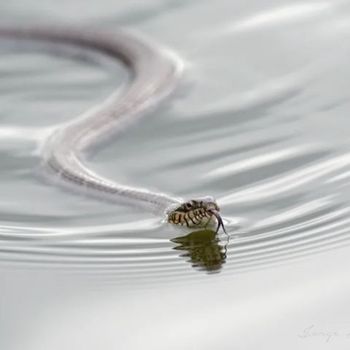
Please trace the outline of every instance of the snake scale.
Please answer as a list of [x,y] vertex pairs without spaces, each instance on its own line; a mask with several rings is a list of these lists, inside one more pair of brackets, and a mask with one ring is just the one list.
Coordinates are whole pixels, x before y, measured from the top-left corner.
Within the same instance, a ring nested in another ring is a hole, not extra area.
[[114,131],[115,134],[123,124],[147,114],[150,109],[155,107],[175,89],[181,73],[181,66],[176,58],[163,48],[151,44],[124,30],[113,31],[109,33],[83,28],[61,27],[13,27],[0,27],[0,38],[4,38],[18,41],[38,41],[58,46],[64,44],[99,52],[122,62],[130,72],[132,77],[131,81],[121,94],[118,90],[110,96],[103,102],[71,121],[57,127],[47,139],[43,147],[43,155],[44,164],[68,181],[95,191],[128,198],[144,203],[151,208],[166,214],[166,218],[169,223],[191,227],[202,227],[214,220],[218,223],[216,232],[221,227],[225,230],[216,201],[212,197],[182,201],[165,194],[152,192],[142,189],[125,186],[105,178],[94,172],[84,164],[82,156],[83,152],[97,145]]

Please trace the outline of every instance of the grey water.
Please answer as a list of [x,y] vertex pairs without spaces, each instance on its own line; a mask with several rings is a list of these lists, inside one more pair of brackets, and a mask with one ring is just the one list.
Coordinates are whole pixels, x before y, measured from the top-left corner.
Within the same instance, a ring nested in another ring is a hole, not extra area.
[[210,195],[217,198],[230,237],[208,231],[193,232],[166,225],[161,217],[136,207],[106,201],[61,185],[60,180],[43,173],[40,155],[42,142],[56,125],[75,118],[127,82],[128,74],[124,67],[97,55],[85,56],[71,49],[66,55],[46,53],[35,45],[0,41],[0,278],[0,348],[5,350],[104,349],[312,349],[348,349],[350,345],[349,292],[350,234],[349,223],[350,177],[349,104],[350,2],[340,0],[325,1],[223,0],[214,1],[153,0],[128,2],[103,0],[87,3],[83,1],[14,0],[0,3],[1,23],[81,25],[112,32],[122,26],[166,47],[179,57],[184,66],[183,77],[175,94],[160,108],[130,126],[102,148],[87,157],[89,166],[105,176],[121,183],[188,198]]

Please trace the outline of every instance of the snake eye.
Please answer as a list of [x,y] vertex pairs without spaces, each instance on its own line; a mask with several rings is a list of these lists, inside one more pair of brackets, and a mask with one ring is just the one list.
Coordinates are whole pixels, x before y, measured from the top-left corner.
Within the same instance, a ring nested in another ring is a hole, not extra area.
[[192,209],[192,204],[190,203],[186,203],[185,206],[186,209],[188,210]]

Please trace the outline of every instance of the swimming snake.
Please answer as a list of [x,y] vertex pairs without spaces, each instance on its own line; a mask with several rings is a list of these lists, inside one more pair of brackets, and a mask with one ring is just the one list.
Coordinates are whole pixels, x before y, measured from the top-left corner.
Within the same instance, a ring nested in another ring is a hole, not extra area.
[[216,201],[211,196],[195,200],[183,201],[164,194],[151,192],[147,190],[125,186],[105,178],[94,172],[84,164],[82,156],[83,152],[95,146],[112,133],[116,134],[123,124],[147,114],[151,108],[155,107],[175,89],[181,73],[179,61],[171,54],[163,48],[153,45],[124,30],[120,30],[107,33],[84,28],[54,27],[0,27],[0,38],[9,39],[19,41],[24,40],[45,42],[49,45],[59,46],[63,44],[94,51],[107,55],[115,60],[122,61],[131,74],[131,81],[122,93],[116,92],[109,96],[105,101],[69,122],[58,126],[45,142],[42,157],[45,165],[66,180],[98,192],[117,196],[121,196],[144,203],[153,210],[164,213],[169,223],[191,227],[203,227],[213,220],[217,222],[217,232],[221,226],[225,230]]

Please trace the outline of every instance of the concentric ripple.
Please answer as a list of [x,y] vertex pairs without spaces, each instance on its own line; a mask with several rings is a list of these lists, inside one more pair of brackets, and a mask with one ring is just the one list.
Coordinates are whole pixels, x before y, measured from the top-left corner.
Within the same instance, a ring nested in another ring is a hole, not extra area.
[[[300,258],[331,249],[348,245],[349,241],[349,208],[336,207],[331,204],[331,198],[323,198],[322,200],[309,202],[294,208],[282,215],[257,222],[245,231],[228,223],[230,238],[223,235],[217,236],[211,231],[196,231],[191,233],[166,231],[161,223],[155,220],[133,223],[134,229],[130,230],[124,224],[107,227],[89,227],[72,230],[66,228],[64,233],[58,233],[57,228],[44,230],[1,226],[1,239],[0,258],[2,263],[31,268],[52,268],[72,273],[83,273],[100,278],[109,276],[115,280],[124,279],[180,279],[193,277],[191,266],[198,271],[213,273],[221,271],[225,274],[243,271],[281,263],[285,260]],[[146,226],[147,230],[138,231],[145,237],[135,236],[135,229]]]
[[[291,9],[285,8],[265,12],[230,23],[211,31],[216,41],[198,40],[198,51],[189,50],[188,58],[193,60],[185,72],[192,85],[180,87],[180,94],[160,111],[153,113],[89,158],[89,165],[97,172],[124,183],[189,198],[206,195],[215,195],[221,208],[229,236],[205,230],[191,232],[162,223],[162,213],[155,217],[133,207],[110,203],[62,188],[56,179],[49,183],[42,178],[38,148],[51,126],[58,122],[70,120],[114,89],[117,81],[122,85],[129,77],[121,67],[111,67],[102,60],[99,67],[95,62],[78,60],[76,54],[68,58],[42,56],[36,53],[8,53],[0,61],[2,104],[0,135],[0,154],[2,159],[0,217],[0,265],[29,269],[49,269],[90,277],[102,281],[145,282],[207,279],[268,267],[301,259],[311,259],[314,255],[348,246],[350,239],[350,215],[349,196],[350,152],[348,138],[348,98],[344,92],[332,89],[350,78],[347,59],[349,50],[344,43],[344,55],[332,55],[335,50],[331,33],[324,38],[313,37],[314,50],[308,51],[311,40],[300,47],[301,36],[283,32],[283,20],[290,24],[302,15],[303,20],[315,16],[315,33],[322,30],[319,20],[330,6],[311,7],[299,5]],[[271,26],[281,26],[281,32],[268,33],[268,46],[274,40],[272,52],[257,51]],[[287,50],[294,48],[292,56]]]

